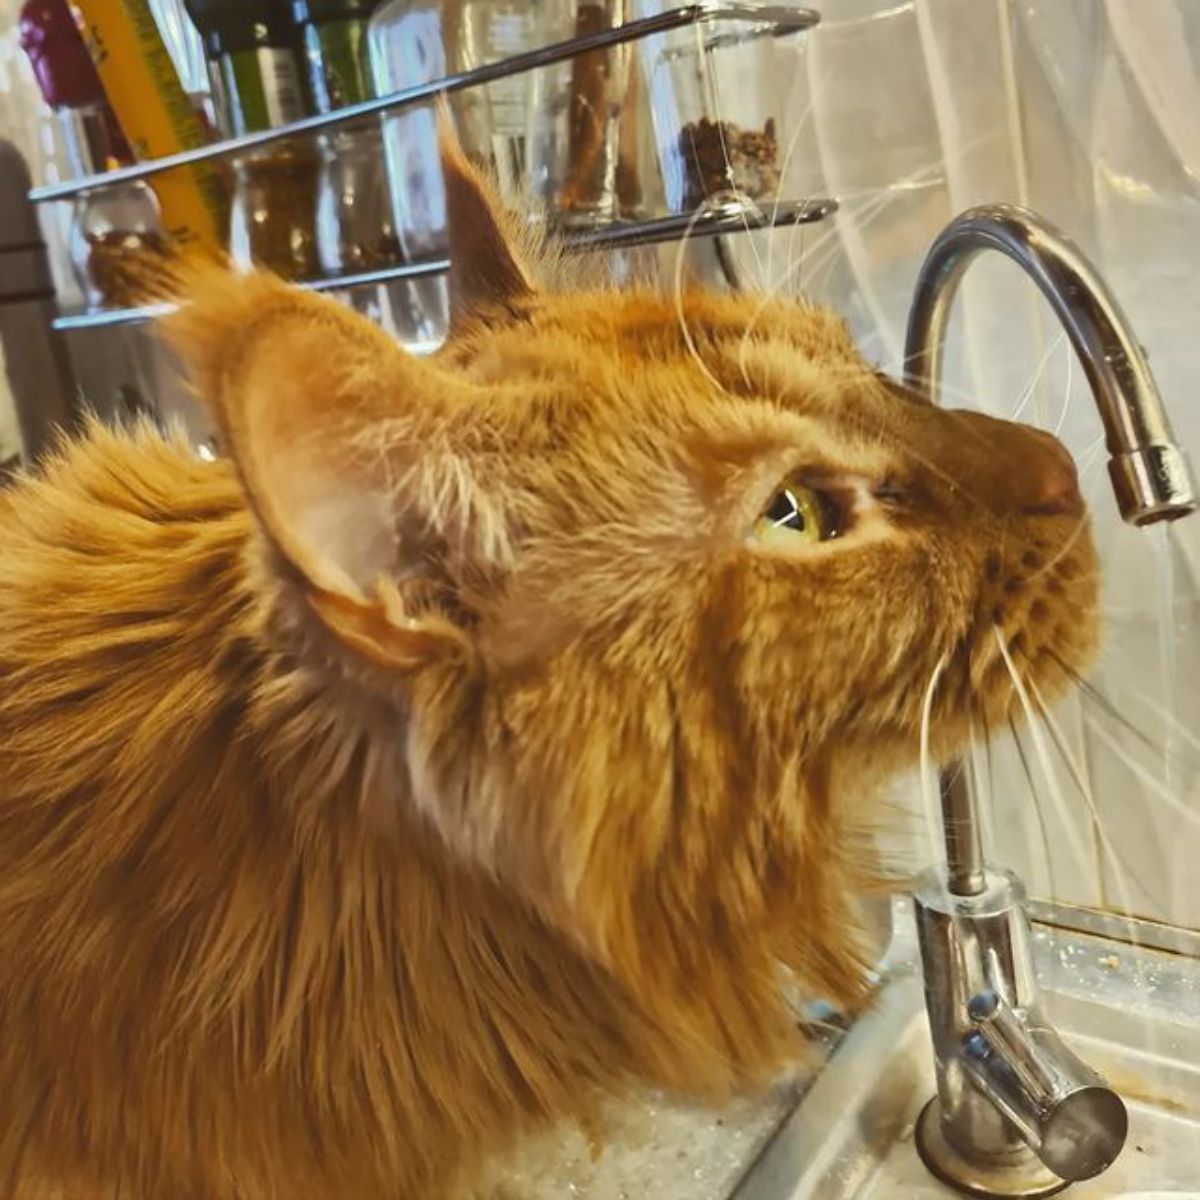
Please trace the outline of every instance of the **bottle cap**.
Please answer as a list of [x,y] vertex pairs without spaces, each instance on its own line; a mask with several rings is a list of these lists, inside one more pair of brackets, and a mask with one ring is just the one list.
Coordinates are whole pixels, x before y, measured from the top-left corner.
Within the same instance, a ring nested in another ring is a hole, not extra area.
[[19,43],[29,58],[43,98],[53,109],[82,107],[104,101],[105,94],[75,18],[66,0],[27,0],[19,13]]

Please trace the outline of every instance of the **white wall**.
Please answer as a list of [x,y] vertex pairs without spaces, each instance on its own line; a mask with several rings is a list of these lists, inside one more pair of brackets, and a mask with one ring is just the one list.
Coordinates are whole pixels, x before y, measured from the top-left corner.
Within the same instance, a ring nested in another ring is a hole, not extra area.
[[[1200,276],[1200,4],[1184,0],[815,0],[825,19],[817,32],[779,47],[769,86],[786,95],[784,136],[793,146],[784,191],[835,194],[843,210],[826,234],[773,234],[775,287],[790,246],[796,277],[786,282],[845,311],[881,365],[899,371],[907,307],[920,262],[931,240],[951,216],[975,203],[998,200],[1025,203],[1064,228],[1099,266],[1147,349],[1179,438],[1200,463]],[[1200,855],[1200,518],[1142,532],[1120,524],[1107,481],[1096,413],[1051,314],[1017,268],[994,255],[972,267],[953,327],[946,383],[964,392],[954,402],[1011,416],[1043,364],[1023,416],[1060,432],[1081,464],[1103,554],[1107,647],[1094,682],[1122,712],[1151,736],[1153,750],[1103,716],[1097,704],[1065,703],[1058,712],[1095,800],[1096,822],[1057,757],[1053,765],[1069,827],[1057,812],[1056,788],[1038,779],[1051,851],[1046,853],[1028,789],[1010,748],[997,750],[994,858],[1019,870],[1036,893],[1200,926],[1200,886],[1192,868]],[[756,260],[745,246],[738,259],[751,274]],[[761,259],[768,236],[755,234]]]

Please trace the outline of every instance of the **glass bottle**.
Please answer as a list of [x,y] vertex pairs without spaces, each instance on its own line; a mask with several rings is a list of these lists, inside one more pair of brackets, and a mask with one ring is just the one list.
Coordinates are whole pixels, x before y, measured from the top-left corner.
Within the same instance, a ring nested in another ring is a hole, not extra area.
[[217,132],[217,121],[203,42],[195,26],[188,16],[182,0],[148,0],[148,5],[165,46],[191,104],[213,137]]
[[[455,94],[455,109],[460,137],[471,152],[492,167],[502,197],[515,203],[522,199],[526,167],[526,140],[529,121],[532,74],[524,72]],[[529,4],[528,0],[464,0],[453,58],[455,71],[470,71],[484,65],[499,62],[535,48],[540,43],[555,40],[548,33],[547,17],[554,7],[543,0]]]
[[[400,262],[400,243],[395,235],[378,119],[328,130],[319,140],[321,158],[316,221],[317,258],[324,273],[334,275],[368,271]],[[323,113],[371,98],[374,93],[367,48],[367,21],[380,0],[295,0],[292,11],[300,28],[311,95],[317,111]]]
[[[19,37],[46,103],[58,116],[72,176],[78,178],[132,164],[133,156],[107,100],[67,0],[28,0],[21,10]],[[132,181],[81,194],[74,201],[67,249],[88,309],[128,306],[142,300],[142,285],[154,276],[168,250],[155,194],[145,182]]]
[[[375,93],[384,95],[526,52],[547,39],[542,31],[544,1],[496,0],[391,0],[375,13],[368,32]],[[397,234],[406,257],[413,261],[446,253],[446,200],[439,156],[436,109],[432,103],[408,106],[385,115],[381,124]],[[460,144],[466,155],[494,173],[504,198],[518,205],[524,200],[525,145],[529,116],[529,72],[451,94],[450,103]],[[435,338],[443,336],[448,323],[448,302],[443,279],[424,283]]]
[[[308,114],[309,104],[301,74],[290,9],[285,0],[186,0],[187,8],[203,38],[215,94],[219,95],[225,129],[233,136],[285,125]],[[231,161],[234,183],[229,250],[234,261],[244,265],[257,262],[287,279],[306,279],[317,274],[315,215],[319,156],[306,140],[297,139],[270,144],[237,156]]]
[[[579,55],[567,61],[533,72],[528,135],[528,172],[530,200],[554,223],[567,228],[591,228],[637,214],[640,200],[636,172],[628,169],[636,160],[636,118],[638,73],[634,70],[632,49],[628,43]],[[545,24],[553,42],[583,37],[620,25],[625,19],[625,0],[556,0]]]

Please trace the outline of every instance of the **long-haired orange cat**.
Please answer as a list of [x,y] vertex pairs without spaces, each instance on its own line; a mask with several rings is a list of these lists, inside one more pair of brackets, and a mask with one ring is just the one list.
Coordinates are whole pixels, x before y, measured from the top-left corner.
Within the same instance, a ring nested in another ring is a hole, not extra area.
[[1000,721],[1012,694],[992,625],[1045,694],[1086,661],[1094,640],[1095,566],[1073,471],[1057,442],[1028,428],[924,405],[868,368],[832,315],[780,300],[756,317],[760,299],[633,292],[540,289],[478,180],[451,156],[454,334],[436,357],[417,360],[352,312],[262,275],[199,274],[168,331],[218,418],[230,462],[205,463],[155,434],[93,430],[0,498],[0,1196],[29,1200],[441,1200],[467,1187],[485,1160],[548,1119],[587,1116],[601,1099],[640,1082],[714,1100],[767,1079],[798,1047],[781,981],[851,1004],[863,979],[850,904],[864,880],[857,840],[873,785],[916,755],[924,694],[944,658],[933,714],[934,752],[951,753],[976,720]]

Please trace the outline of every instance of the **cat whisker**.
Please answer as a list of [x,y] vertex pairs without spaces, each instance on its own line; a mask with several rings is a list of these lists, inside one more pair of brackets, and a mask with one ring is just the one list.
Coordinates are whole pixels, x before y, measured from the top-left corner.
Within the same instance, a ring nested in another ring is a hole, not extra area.
[[1045,373],[1051,359],[1058,350],[1064,345],[1066,338],[1065,333],[1060,332],[1042,356],[1032,376],[1009,419],[1014,421],[1018,420],[1023,412],[1030,402],[1037,387]]
[[[816,95],[830,73],[828,67],[811,88],[808,102],[795,124],[795,128],[784,155],[779,174],[779,183],[772,208],[770,230],[774,229],[780,206],[784,197],[784,190],[787,186],[788,170],[802,134],[806,128],[815,109]],[[772,270],[775,239],[768,234],[767,243],[766,274],[759,285],[767,289],[773,277]],[[799,52],[803,44],[803,40],[797,40],[796,47]]]
[[1200,812],[1178,796],[1148,769],[1137,761],[1100,723],[1090,719],[1085,713],[1084,719],[1090,731],[1104,744],[1117,760],[1125,766],[1155,795],[1169,808],[1189,824],[1200,826]]
[[1051,895],[1057,897],[1058,893],[1048,828],[1041,798],[1034,774],[1023,744],[1013,714],[1008,715],[1008,724],[1013,744],[1028,785],[1040,834],[1040,846]]
[[688,244],[694,235],[695,227],[707,209],[702,205],[693,214],[677,246],[673,285],[673,299],[681,333],[690,356],[719,393],[724,391],[722,384],[702,358],[687,322],[683,304],[683,271]]
[[1200,751],[1200,739],[1172,713],[1147,694],[1135,689],[1133,694],[1139,700],[1154,710],[1156,716],[1170,726],[1171,730],[1178,734],[1194,748]]
[[[1135,913],[1129,885],[1136,880],[1136,876],[1105,830],[1101,816],[1085,774],[1071,752],[1061,728],[1038,690],[1035,681],[1029,680],[1040,716],[1065,767],[1088,811],[1093,831],[1099,844],[1110,858],[1114,880],[1120,894],[1120,913],[1128,917]],[[1130,926],[1130,939],[1135,944],[1139,944],[1134,928]],[[1144,888],[1140,888],[1145,899],[1150,899]],[[1097,881],[1103,893],[1103,879]]]
[[1063,405],[1053,431],[1056,437],[1060,435],[1065,424],[1072,396],[1075,358],[1074,353],[1069,353],[1066,358],[1066,364],[1065,368],[1066,376],[1064,390]]
[[[889,206],[897,202],[908,193],[927,185],[934,185],[945,180],[947,171],[968,155],[998,140],[1001,135],[994,131],[968,140],[950,158],[939,157],[881,189],[881,202],[860,222],[859,231],[864,230],[876,221]],[[844,227],[836,222],[830,232],[830,237],[841,234]],[[810,278],[814,281],[820,265],[810,263]],[[845,201],[852,193],[843,190],[839,195],[839,202]]]
[[[738,195],[739,206],[744,232],[757,266],[758,282],[760,288],[765,281],[763,262],[756,243],[751,234],[751,228],[747,215],[747,208],[754,203],[751,199]],[[719,89],[712,55],[704,54],[703,59],[709,93],[714,99],[716,111],[721,112],[723,107],[718,95]],[[717,120],[716,127],[723,160],[727,165],[732,162],[726,142],[724,124]]]
[[[789,263],[777,281],[767,280],[758,304],[744,327],[742,336],[743,348],[764,312],[783,290],[796,271],[800,270],[804,260],[791,263],[789,246]],[[850,203],[839,198],[839,211],[830,219],[831,226],[835,226],[838,216],[849,211]],[[821,246],[829,239],[836,236],[836,229],[832,228],[818,239],[813,246]],[[793,236],[797,228],[802,228],[803,223],[796,223],[792,228]],[[740,357],[744,363],[744,348]]]
[[1067,840],[1085,875],[1092,866],[1091,860],[1074,824],[1070,819],[1069,811],[1042,735],[1042,729],[1021,676],[1017,670],[1006,641],[999,627],[993,624],[993,632],[998,649],[1012,680],[1016,695],[1027,718],[1035,752],[1052,799],[1064,828]]
[[1106,716],[1135,737],[1151,752],[1157,754],[1161,752],[1162,747],[1120,711],[1113,702],[1067,662],[1052,647],[1045,650],[1048,655],[1073,682],[1084,699],[1093,702],[1104,712]]
[[944,652],[934,667],[923,699],[920,730],[920,764],[919,771],[920,787],[927,834],[930,845],[931,863],[935,866],[943,862],[945,857],[940,825],[940,794],[937,773],[932,762],[930,747],[930,732],[933,703],[938,683],[947,665],[948,657]]
[[[1169,752],[1168,747],[1150,735],[1121,712],[1112,700],[1066,663],[1051,649],[1049,655],[1077,687],[1083,701],[1093,704],[1109,720],[1136,739],[1143,749],[1157,758],[1166,758]],[[1160,706],[1150,696],[1135,690],[1135,697],[1155,710],[1156,716],[1170,725],[1173,732],[1179,734],[1192,750],[1200,751],[1200,739],[1168,711]],[[1172,752],[1193,767],[1200,765],[1200,754],[1195,755],[1185,752],[1184,748],[1176,745]]]

